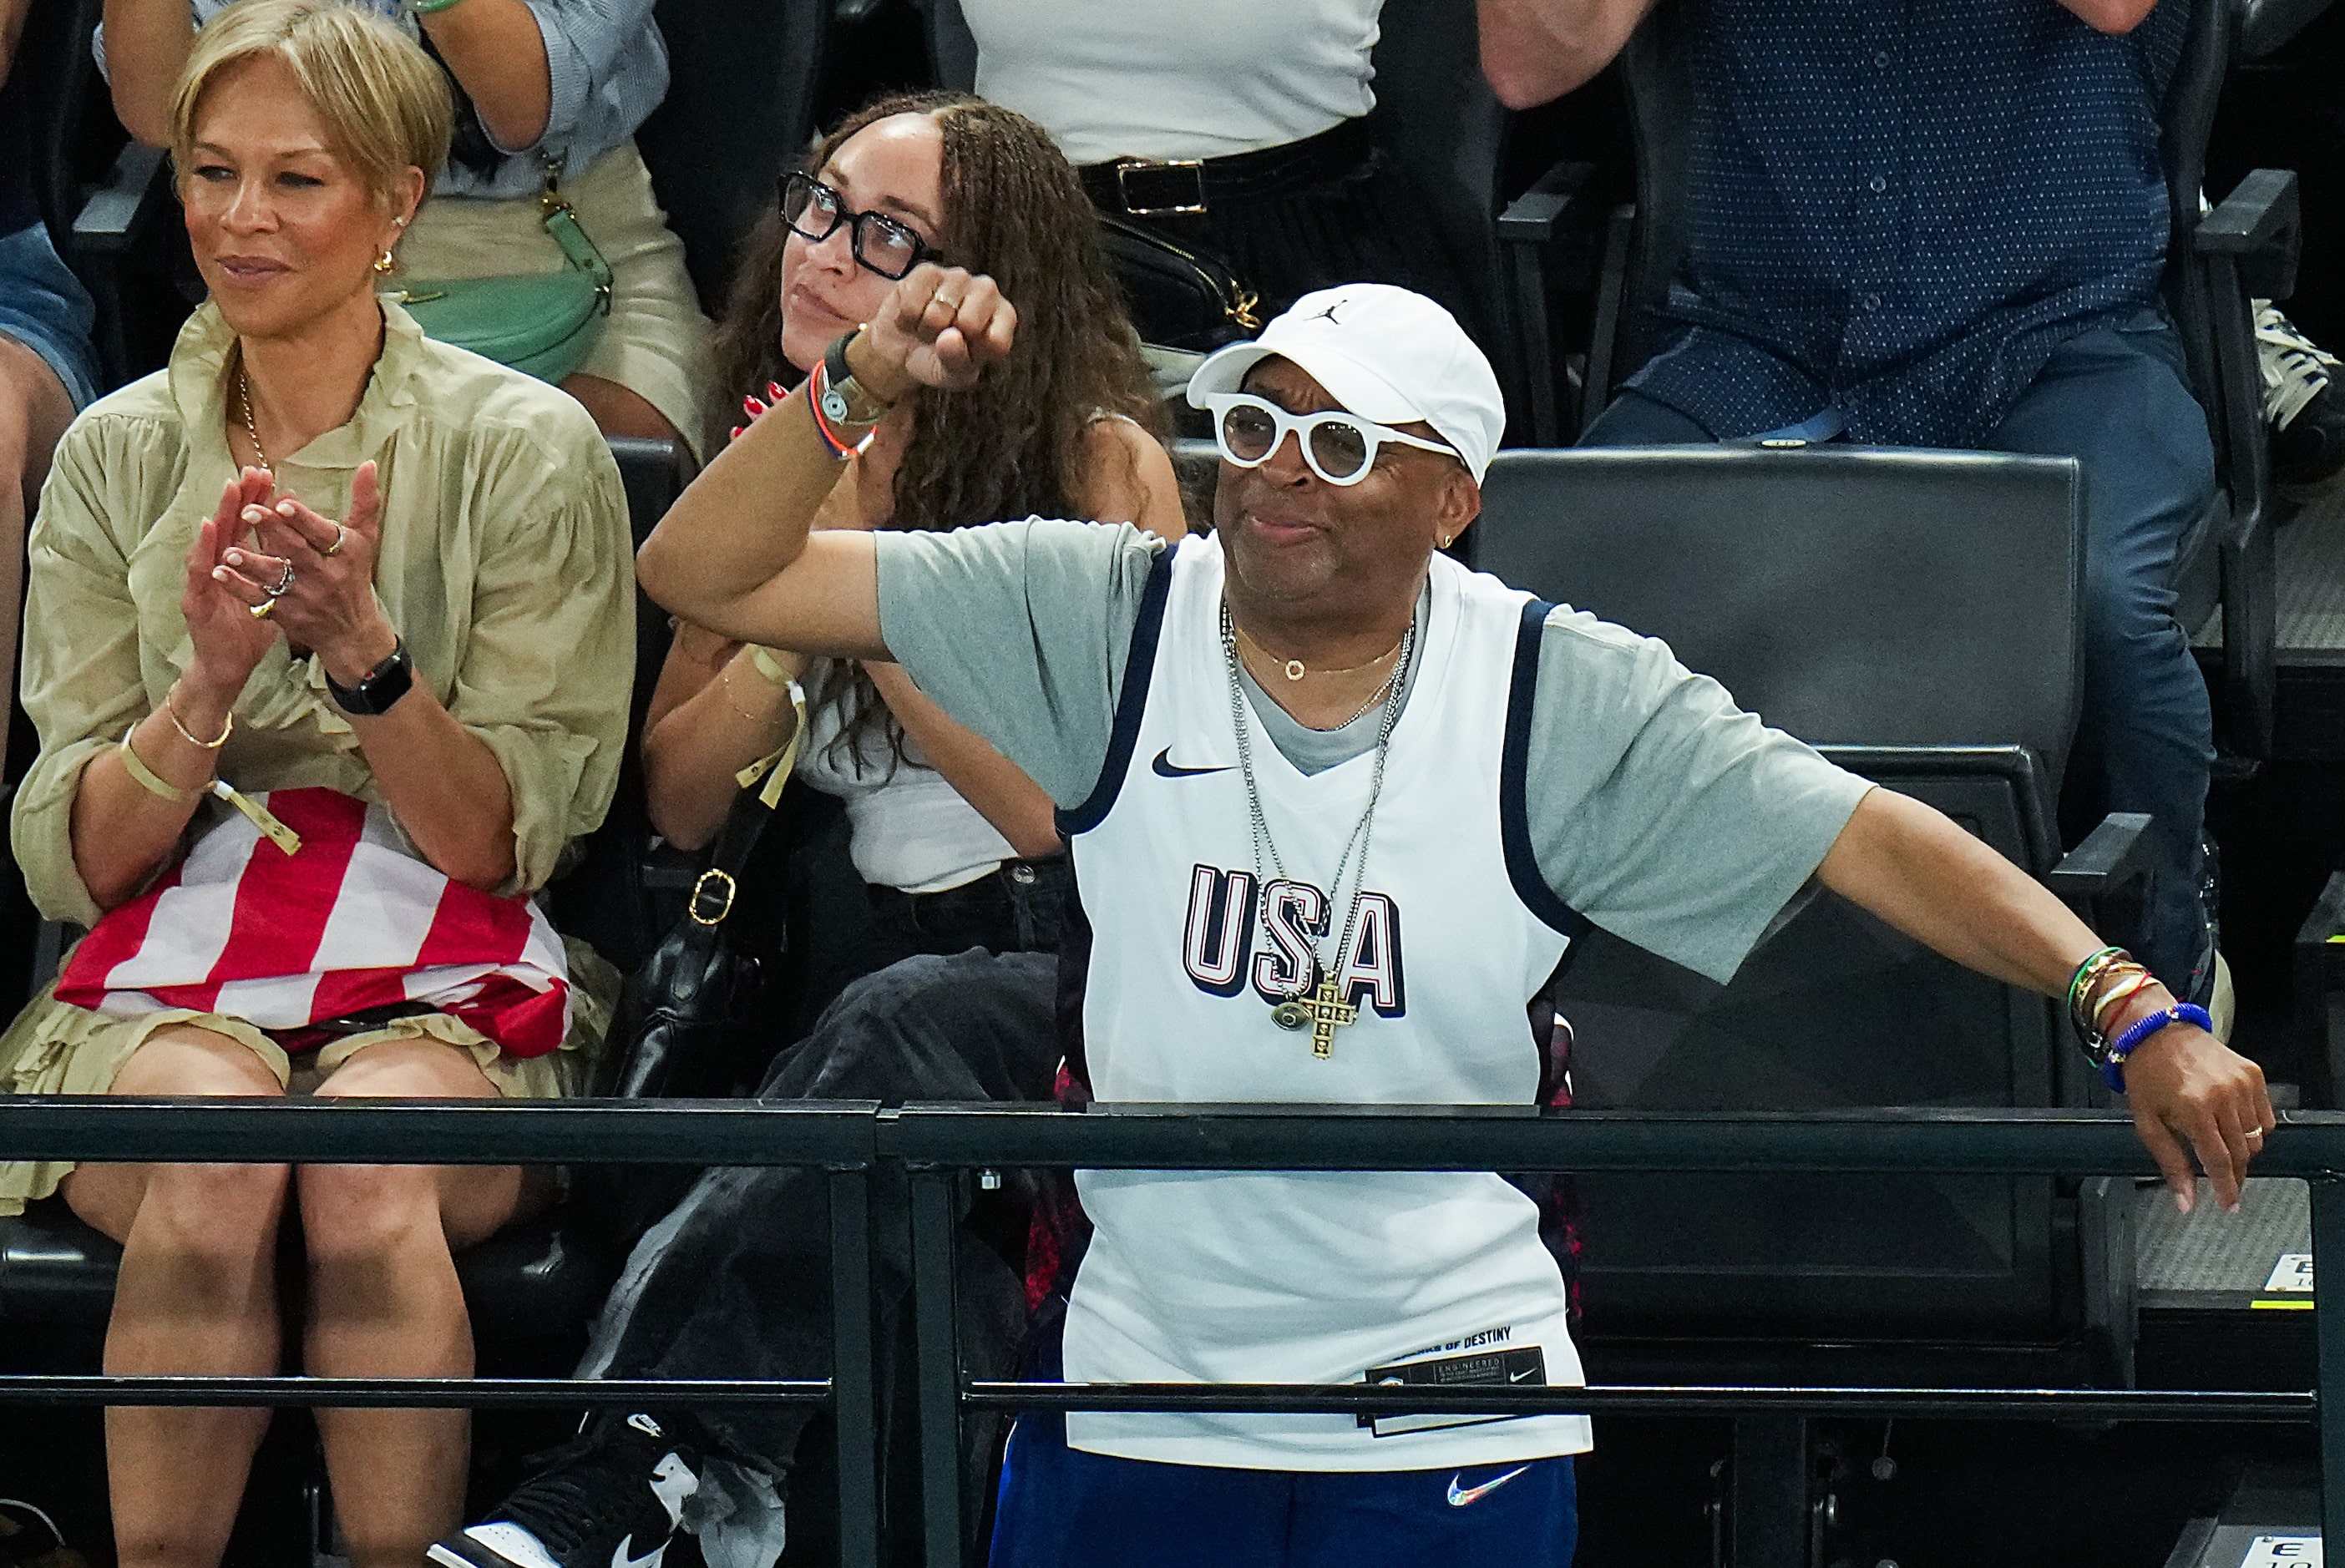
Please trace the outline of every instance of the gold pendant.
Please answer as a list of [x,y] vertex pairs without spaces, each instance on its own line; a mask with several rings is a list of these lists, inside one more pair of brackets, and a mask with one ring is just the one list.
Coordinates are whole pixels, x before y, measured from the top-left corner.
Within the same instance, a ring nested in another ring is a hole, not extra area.
[[1354,1024],[1358,1017],[1356,1007],[1344,1001],[1334,979],[1323,979],[1319,986],[1305,996],[1289,998],[1272,1009],[1273,1022],[1284,1030],[1311,1029],[1313,1055],[1321,1059],[1331,1057],[1335,1029]]

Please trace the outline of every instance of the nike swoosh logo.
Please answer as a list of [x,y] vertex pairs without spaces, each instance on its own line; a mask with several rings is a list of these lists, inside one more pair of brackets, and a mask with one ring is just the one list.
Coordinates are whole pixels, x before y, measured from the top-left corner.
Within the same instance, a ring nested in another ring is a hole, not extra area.
[[1540,1369],[1537,1367],[1527,1367],[1509,1376],[1509,1383],[1519,1383],[1528,1381],[1539,1375]]
[[614,1550],[610,1568],[651,1568],[661,1562],[664,1554],[664,1543],[640,1558],[631,1555],[633,1537],[631,1533]]
[[1157,754],[1152,764],[1153,772],[1162,777],[1175,778],[1203,775],[1230,770],[1236,764],[1226,764],[1212,767],[1183,767],[1170,762],[1168,746]]
[[1526,1472],[1531,1466],[1524,1465],[1473,1488],[1462,1490],[1458,1484],[1460,1476],[1455,1472],[1447,1487],[1447,1502],[1452,1508],[1467,1506]]

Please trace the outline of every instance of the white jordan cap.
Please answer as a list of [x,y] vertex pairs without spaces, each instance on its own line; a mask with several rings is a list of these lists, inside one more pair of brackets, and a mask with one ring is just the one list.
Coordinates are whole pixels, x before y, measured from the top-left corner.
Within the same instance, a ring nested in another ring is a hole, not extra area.
[[1238,390],[1249,369],[1268,357],[1284,357],[1307,372],[1347,411],[1388,426],[1423,420],[1457,451],[1478,484],[1504,432],[1505,412],[1498,382],[1486,357],[1446,309],[1422,295],[1391,285],[1356,282],[1305,295],[1252,341],[1231,344],[1214,353],[1199,367],[1187,388],[1190,403],[1202,409],[1208,395]]

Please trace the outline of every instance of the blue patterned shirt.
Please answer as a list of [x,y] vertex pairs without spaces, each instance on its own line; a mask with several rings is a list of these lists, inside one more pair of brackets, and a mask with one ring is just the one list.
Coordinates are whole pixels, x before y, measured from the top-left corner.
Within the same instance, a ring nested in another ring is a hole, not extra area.
[[2157,309],[2170,227],[2157,116],[2188,27],[2190,0],[2163,0],[2130,35],[2104,35],[2049,0],[1669,0],[1688,5],[1695,104],[1689,165],[1688,253],[1664,308],[1666,349],[1628,383],[1728,440],[1794,425],[1836,408],[1852,439],[1871,443],[1971,448],[1984,440],[2062,342],[2100,323]]

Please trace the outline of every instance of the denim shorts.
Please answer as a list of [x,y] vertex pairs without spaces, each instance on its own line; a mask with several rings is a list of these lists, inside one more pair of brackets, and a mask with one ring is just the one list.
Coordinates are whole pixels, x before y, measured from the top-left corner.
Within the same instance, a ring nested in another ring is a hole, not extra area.
[[92,340],[96,312],[89,296],[56,251],[46,227],[38,222],[0,238],[0,332],[23,343],[40,356],[58,376],[77,410],[98,397],[102,383]]

